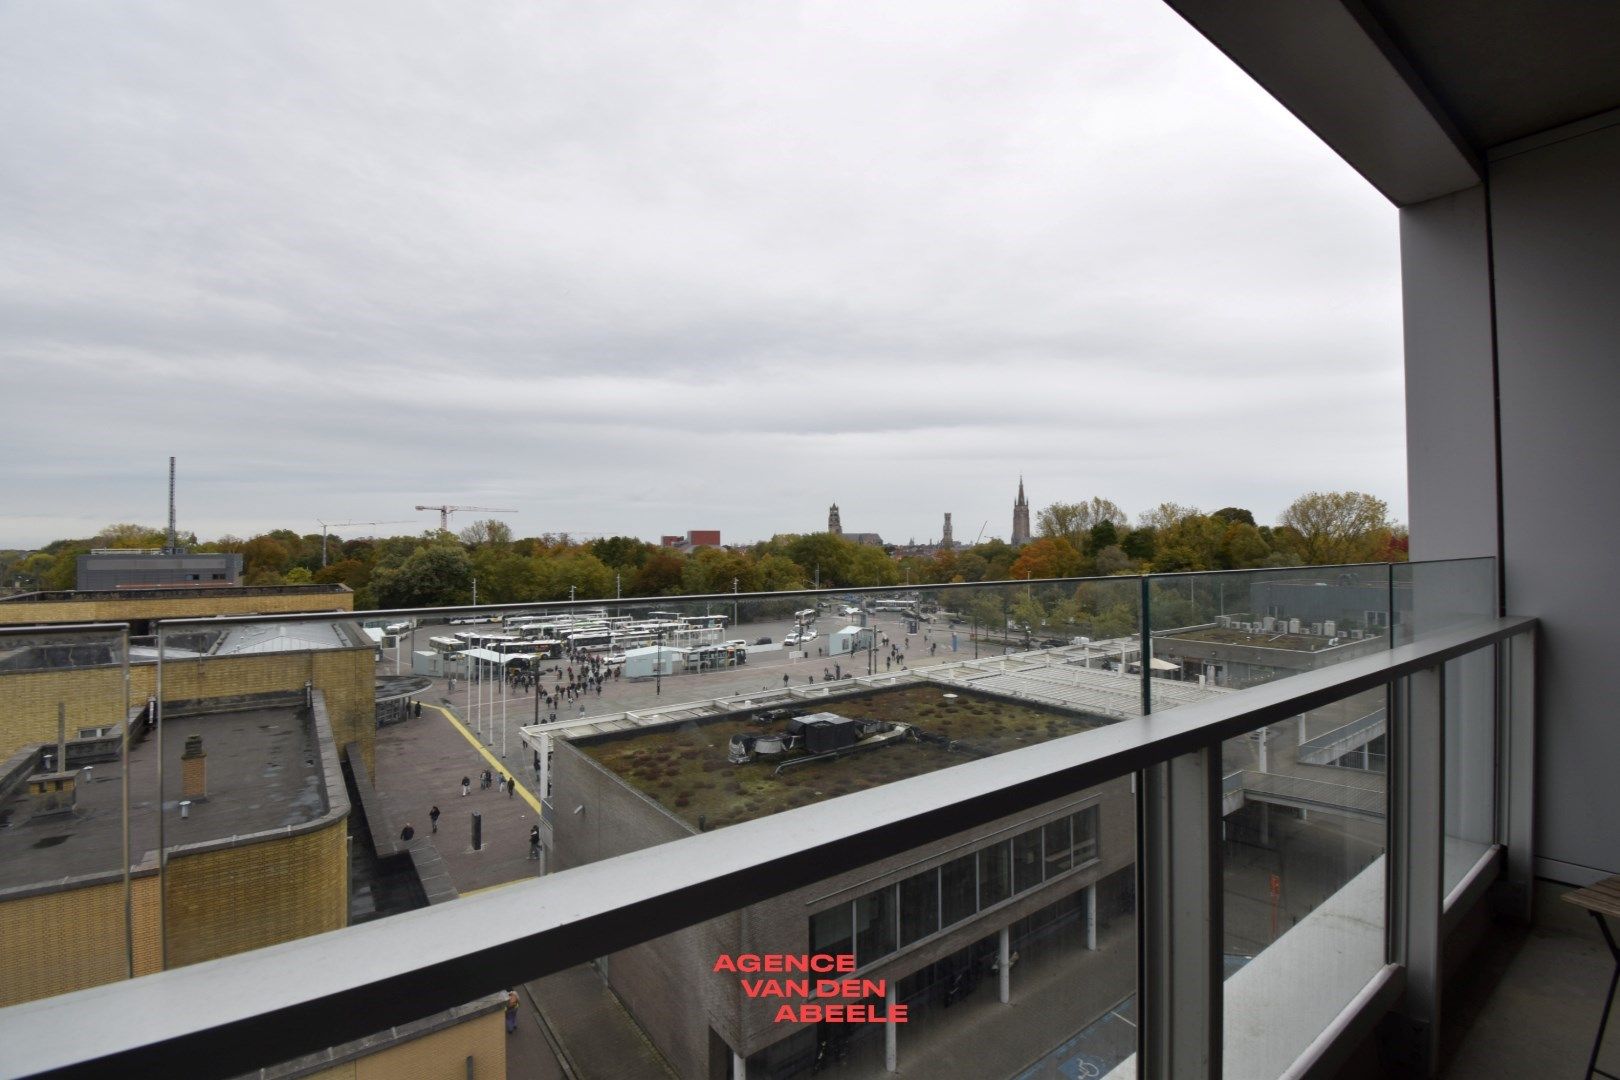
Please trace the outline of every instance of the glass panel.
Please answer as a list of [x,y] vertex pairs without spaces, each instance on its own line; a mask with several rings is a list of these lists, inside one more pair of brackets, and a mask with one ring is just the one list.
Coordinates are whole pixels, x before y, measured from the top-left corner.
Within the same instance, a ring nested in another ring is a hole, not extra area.
[[809,947],[812,953],[846,954],[853,951],[852,904],[842,903],[835,907],[812,915],[810,921]]
[[[1386,784],[1383,771],[1313,763],[1300,742],[1297,718],[1228,741],[1224,747],[1223,834],[1226,1076],[1250,1079],[1280,1075],[1384,964]],[[1336,732],[1355,725],[1355,719],[1381,715],[1385,692],[1377,690],[1339,701],[1311,715],[1333,718]],[[1356,738],[1371,738],[1365,724]]]
[[[1496,836],[1495,756],[1497,744],[1495,663],[1493,650],[1479,650],[1445,664],[1445,845],[1442,884],[1443,895],[1455,887],[1486,852]],[[1397,613],[1395,642],[1403,644],[1448,628],[1495,616],[1497,609],[1496,561],[1490,557],[1404,564],[1393,567]],[[1374,746],[1367,758],[1377,767],[1382,746]]]
[[1045,874],[1049,878],[1074,866],[1069,817],[1066,817],[1044,825]]
[[[148,932],[156,917],[156,864],[147,855],[154,848],[152,814],[128,812],[151,801],[154,756],[142,693],[132,702],[126,677],[129,643],[123,628],[0,629],[0,787],[0,907],[0,1007],[21,1003],[158,970],[156,938]],[[26,611],[31,599],[18,599],[5,606]]]
[[900,881],[899,888],[900,922],[900,942],[902,946],[908,945],[936,931],[939,927],[939,880],[938,869],[933,869]]
[[1023,892],[1040,884],[1043,879],[1041,862],[1042,856],[1041,830],[1037,828],[1021,834],[1013,839],[1014,886],[1015,892]]
[[977,907],[976,858],[972,853],[945,864],[941,867],[942,913],[942,925],[948,927],[976,913]]
[[1002,842],[980,851],[978,855],[979,893],[980,908],[987,907],[1006,899],[1011,893],[1010,843]]
[[1496,674],[1495,650],[1482,648],[1445,664],[1444,807],[1444,854],[1442,896],[1450,892],[1489,849],[1496,836]]
[[[1155,712],[1207,698],[1222,689],[1243,689],[1389,648],[1390,569],[1381,563],[1251,571],[1223,574],[1164,575],[1151,579],[1149,617],[1151,627],[1150,688]],[[1132,671],[1141,671],[1133,656]]]
[[1076,865],[1083,865],[1099,856],[1097,829],[1098,811],[1096,807],[1089,807],[1073,816],[1075,859]]
[[855,906],[856,952],[858,964],[863,967],[893,952],[896,947],[897,927],[897,910],[894,887],[890,886],[859,899]]
[[1479,619],[1494,617],[1497,612],[1497,577],[1494,557],[1397,564],[1392,568],[1395,609],[1395,644],[1406,644],[1423,635]]

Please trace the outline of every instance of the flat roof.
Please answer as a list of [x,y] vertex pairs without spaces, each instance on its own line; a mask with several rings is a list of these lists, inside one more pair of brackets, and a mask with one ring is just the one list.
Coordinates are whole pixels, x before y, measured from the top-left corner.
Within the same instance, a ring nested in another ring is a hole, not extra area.
[[[915,682],[904,685],[830,695],[792,705],[773,705],[628,730],[576,735],[567,741],[635,789],[696,829],[721,827],[1108,724],[1112,718],[929,682]],[[738,765],[727,762],[731,735],[786,732],[789,719],[826,713],[853,720],[912,725],[918,737],[896,737],[819,761],[802,748]]]
[[[1248,632],[1232,628],[1211,627],[1203,629],[1173,632],[1160,637],[1156,635],[1155,640],[1178,640],[1308,652],[1322,651],[1329,648],[1328,642],[1333,638],[1282,632]],[[1355,639],[1347,632],[1335,635],[1340,645],[1363,639]]]
[[[313,712],[304,707],[269,705],[259,708],[167,716],[164,743],[164,802],[169,806],[164,841],[170,848],[232,839],[253,840],[257,834],[312,822],[326,814],[334,801],[327,787],[326,758],[336,763],[335,749],[322,747]],[[70,879],[122,871],[122,766],[109,760],[78,771],[75,808],[71,813],[35,819],[25,786],[0,805],[0,817],[9,827],[0,828],[0,890],[71,884]],[[131,864],[150,864],[158,847],[156,737],[149,737],[131,750],[130,793]],[[184,820],[173,809],[181,794],[181,759],[188,735],[201,735],[207,759],[207,801],[192,803]],[[336,800],[347,807],[346,792]]]

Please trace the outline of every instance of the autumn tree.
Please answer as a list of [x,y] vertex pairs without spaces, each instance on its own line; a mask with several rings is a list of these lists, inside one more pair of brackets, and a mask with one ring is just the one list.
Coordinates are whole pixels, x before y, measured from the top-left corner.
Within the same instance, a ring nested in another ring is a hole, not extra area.
[[1023,546],[1009,571],[1013,579],[1047,578],[1077,576],[1080,572],[1082,556],[1069,540],[1063,537],[1042,536]]
[[1035,532],[1040,536],[1066,539],[1077,552],[1083,550],[1087,534],[1097,525],[1107,522],[1117,527],[1125,526],[1129,519],[1118,506],[1110,500],[1095,496],[1089,500],[1075,503],[1056,502],[1038,512]]
[[1280,524],[1291,531],[1301,561],[1309,566],[1374,561],[1384,549],[1390,533],[1387,503],[1371,495],[1352,491],[1348,492],[1310,492],[1296,499],[1281,515]]

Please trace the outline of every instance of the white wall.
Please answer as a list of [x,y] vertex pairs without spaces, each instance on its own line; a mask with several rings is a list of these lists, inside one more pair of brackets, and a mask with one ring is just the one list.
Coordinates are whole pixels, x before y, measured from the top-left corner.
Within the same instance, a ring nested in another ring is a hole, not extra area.
[[1413,557],[1434,559],[1495,551],[1498,466],[1506,611],[1542,618],[1538,715],[1537,840],[1538,872],[1566,881],[1620,872],[1620,703],[1612,653],[1620,621],[1620,327],[1620,121],[1550,134],[1495,155],[1487,185],[1402,210],[1402,247],[1407,356],[1407,410]]
[[1490,169],[1492,237],[1495,269],[1507,609],[1543,618],[1539,681],[1538,856],[1609,873],[1620,872],[1620,697],[1614,654],[1620,611],[1620,254],[1620,120],[1613,125],[1495,160]]

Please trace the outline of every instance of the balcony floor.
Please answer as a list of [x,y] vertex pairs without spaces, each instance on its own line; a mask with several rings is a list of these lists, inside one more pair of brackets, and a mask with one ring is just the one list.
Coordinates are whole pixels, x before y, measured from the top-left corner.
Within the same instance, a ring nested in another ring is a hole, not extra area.
[[[1444,1036],[1442,1077],[1451,1080],[1489,1076],[1583,1077],[1613,965],[1592,917],[1559,898],[1566,888],[1544,884],[1537,889],[1535,923],[1526,929],[1493,924],[1476,955],[1449,985],[1444,1010],[1452,1020]],[[1620,1075],[1620,1015],[1611,1019],[1598,1067]]]

